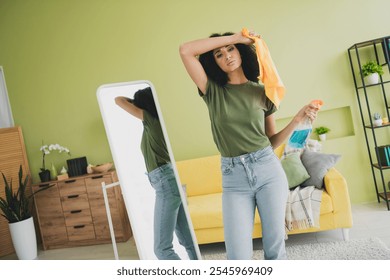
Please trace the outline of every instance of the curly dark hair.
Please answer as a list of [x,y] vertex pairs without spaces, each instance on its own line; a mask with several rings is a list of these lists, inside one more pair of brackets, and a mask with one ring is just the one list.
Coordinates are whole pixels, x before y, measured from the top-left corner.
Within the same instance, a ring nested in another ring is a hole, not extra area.
[[[260,73],[255,47],[252,45],[239,44],[235,44],[241,56],[242,62],[242,67],[245,75],[248,80],[255,82],[259,81],[258,77]],[[218,84],[224,86],[228,81],[228,77],[226,73],[218,66],[216,62],[213,54],[213,50],[212,50],[199,56],[199,60],[203,67],[208,77],[213,80]],[[213,33],[210,38],[214,37],[227,36],[235,34],[231,32],[227,32],[222,34],[218,33]]]
[[153,118],[158,119],[159,119],[158,114],[154,100],[152,92],[150,87],[146,87],[148,88],[141,89],[137,91],[134,95],[134,98],[129,100],[135,105],[135,106],[148,112]]

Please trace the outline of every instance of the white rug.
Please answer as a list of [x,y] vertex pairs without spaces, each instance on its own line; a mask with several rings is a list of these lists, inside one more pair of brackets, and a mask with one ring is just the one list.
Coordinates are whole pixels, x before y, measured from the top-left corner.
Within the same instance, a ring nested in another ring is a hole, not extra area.
[[[390,260],[390,251],[382,241],[378,238],[368,238],[366,239],[352,239],[349,241],[342,241],[318,243],[298,245],[286,246],[287,255],[289,260]],[[203,259],[208,260],[226,260],[226,253],[218,253],[216,254],[206,254],[202,255]],[[262,250],[255,250],[253,259],[263,260],[264,259]]]

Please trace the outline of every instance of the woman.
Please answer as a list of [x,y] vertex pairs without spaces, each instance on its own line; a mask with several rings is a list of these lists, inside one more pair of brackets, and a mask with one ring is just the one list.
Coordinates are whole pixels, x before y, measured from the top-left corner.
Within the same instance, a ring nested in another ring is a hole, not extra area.
[[115,100],[116,104],[135,117],[142,121],[144,128],[141,143],[141,148],[144,158],[148,174],[149,181],[156,192],[156,197],[154,213],[154,251],[158,259],[163,260],[179,260],[180,258],[173,249],[173,234],[175,230],[180,244],[184,246],[191,260],[197,259],[196,253],[183,206],[175,177],[170,160],[153,97],[150,87],[135,92],[134,99],[123,97],[117,97]]
[[276,132],[274,112],[277,110],[273,103],[266,97],[263,84],[258,84],[259,68],[252,40],[239,33],[212,34],[209,38],[187,42],[180,46],[180,54],[186,70],[198,88],[199,93],[208,107],[214,141],[221,155],[221,165],[223,177],[223,217],[225,241],[228,259],[251,259],[253,254],[252,241],[252,234],[256,206],[262,221],[262,239],[265,259],[286,259],[285,242],[285,210],[288,192],[288,183],[283,169],[273,150],[286,140],[300,121],[307,117],[314,120],[316,116],[316,108],[309,106],[304,106],[287,126],[279,132]]

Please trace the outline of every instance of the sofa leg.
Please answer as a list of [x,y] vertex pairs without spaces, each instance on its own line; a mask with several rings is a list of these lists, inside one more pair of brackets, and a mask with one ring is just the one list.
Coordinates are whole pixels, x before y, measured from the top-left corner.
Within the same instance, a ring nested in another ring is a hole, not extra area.
[[342,228],[341,231],[342,229],[342,233],[344,241],[349,241],[349,229],[347,228]]

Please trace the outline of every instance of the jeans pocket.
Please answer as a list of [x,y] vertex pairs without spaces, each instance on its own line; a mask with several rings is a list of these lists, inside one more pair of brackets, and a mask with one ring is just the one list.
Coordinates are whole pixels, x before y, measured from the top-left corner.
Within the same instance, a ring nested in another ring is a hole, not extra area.
[[230,175],[232,172],[232,168],[231,164],[222,164],[221,167],[222,175]]
[[176,196],[180,197],[180,195],[177,182],[176,179],[177,178],[172,177],[174,178],[170,178],[169,177],[168,182],[170,186],[171,191],[174,196]]
[[149,174],[148,173],[148,178],[150,183],[154,189],[158,188],[161,183],[161,178],[160,176],[156,176],[156,174],[151,175]]
[[272,151],[261,155],[255,155],[254,157],[254,161],[259,164],[268,164],[273,162],[274,161],[279,161],[279,159],[276,154]]

